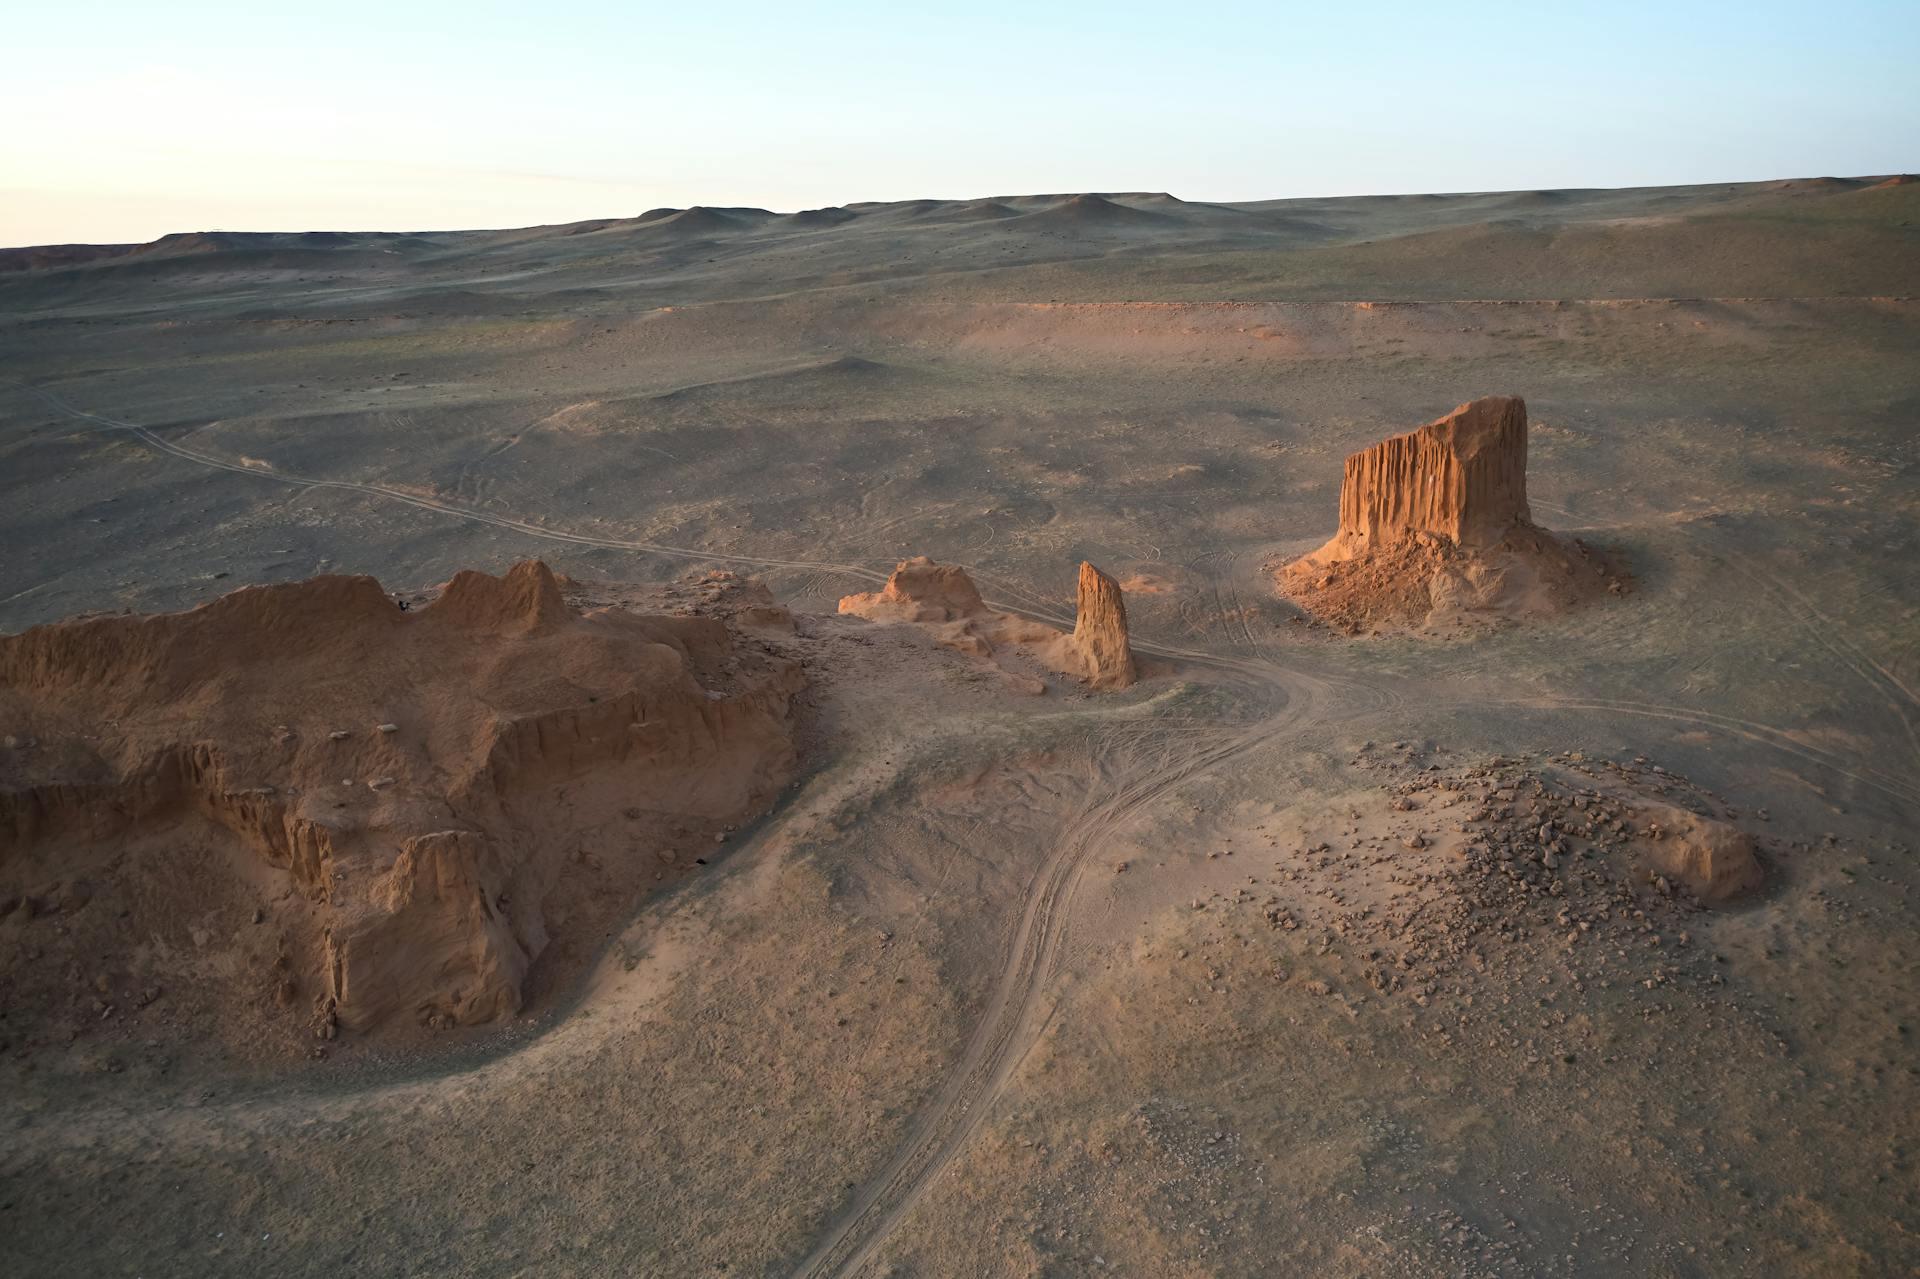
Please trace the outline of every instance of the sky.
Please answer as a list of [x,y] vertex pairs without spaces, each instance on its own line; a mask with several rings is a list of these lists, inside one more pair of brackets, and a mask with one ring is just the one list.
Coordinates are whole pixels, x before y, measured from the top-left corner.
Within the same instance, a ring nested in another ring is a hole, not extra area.
[[426,0],[291,6],[267,0],[24,0],[5,25],[13,52],[0,93],[0,245],[141,241],[184,230],[416,230],[537,225],[699,204],[797,209],[858,201],[1079,191],[1163,191],[1203,200],[1719,182],[1920,170],[1920,0],[1439,3],[1214,0],[1196,5],[978,0],[968,3],[580,0],[544,5]]

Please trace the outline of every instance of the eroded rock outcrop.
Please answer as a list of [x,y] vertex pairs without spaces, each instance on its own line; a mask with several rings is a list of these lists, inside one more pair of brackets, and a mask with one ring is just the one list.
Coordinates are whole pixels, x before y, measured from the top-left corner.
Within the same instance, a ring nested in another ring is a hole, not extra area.
[[1079,573],[1076,623],[1070,642],[1088,683],[1095,688],[1118,689],[1130,686],[1138,676],[1129,641],[1127,618],[1122,592],[1118,582],[1089,562],[1082,562]]
[[[79,619],[0,638],[0,896],[79,878],[118,892],[130,915],[101,937],[153,953],[226,953],[192,978],[244,1002],[251,980],[319,1007],[327,1030],[482,1023],[518,1009],[528,972],[555,939],[609,918],[700,844],[770,802],[794,767],[788,704],[802,682],[796,665],[715,616],[648,616],[612,607],[576,613],[546,565],[527,561],[498,578],[465,571],[424,608],[403,611],[371,577],[335,577],[241,590],[183,614]],[[764,634],[785,614],[757,597],[746,600]],[[258,931],[232,928],[231,916],[252,916]]]
[[1340,527],[1334,541],[1347,556],[1423,536],[1445,538],[1462,547],[1490,547],[1516,529],[1531,525],[1526,489],[1528,421],[1525,403],[1517,397],[1497,396],[1475,400],[1412,432],[1390,438],[1349,457],[1345,464],[1340,503]]
[[[422,1012],[419,993],[423,985],[432,992],[427,1016],[440,1015],[457,1024],[478,1024],[517,1012],[527,968],[548,940],[536,923],[531,936],[521,936],[509,908],[499,904],[514,876],[500,843],[472,830],[445,830],[406,838],[391,868],[374,883],[366,908],[334,929],[325,940],[329,994],[352,1021],[371,1026]],[[530,912],[522,911],[519,931],[535,923]]]
[[1666,878],[1706,904],[1721,904],[1762,887],[1765,878],[1752,837],[1731,823],[1676,807],[1642,803],[1639,814],[1645,821],[1639,848],[1645,871]]
[[1533,523],[1526,488],[1528,425],[1526,406],[1519,397],[1499,396],[1477,399],[1412,432],[1389,438],[1345,460],[1338,531],[1323,547],[1281,569],[1279,585],[1308,611],[1348,631],[1437,626],[1467,621],[1553,614],[1600,594],[1625,592],[1631,579],[1606,556],[1576,539],[1566,542]]
[[898,563],[880,592],[844,596],[839,602],[839,611],[878,621],[899,621],[917,623],[951,623],[984,616],[989,612],[969,575],[958,567],[938,564],[925,556],[916,556]]
[[[1125,608],[1117,582],[1090,564],[1082,563],[1079,582],[1079,608],[1075,630],[1070,634],[1017,615],[997,611],[985,603],[968,574],[958,567],[938,564],[923,556],[900,561],[881,591],[843,596],[837,611],[877,622],[908,622],[929,631],[940,645],[990,661],[1005,650],[1014,650],[1052,670],[1078,677],[1097,689],[1120,689],[1133,683],[1138,674],[1127,639]],[[1010,669],[1007,674],[1027,692],[1043,692],[1045,685]]]

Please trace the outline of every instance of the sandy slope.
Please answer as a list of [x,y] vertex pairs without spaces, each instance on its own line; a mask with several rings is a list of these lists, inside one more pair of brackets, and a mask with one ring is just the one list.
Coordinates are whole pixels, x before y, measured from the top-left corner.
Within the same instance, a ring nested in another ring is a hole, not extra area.
[[[1840,182],[1613,192],[1539,192],[1206,206],[1150,195],[991,197],[809,212],[677,211],[529,231],[180,240],[0,277],[0,623],[13,630],[78,612],[188,607],[242,583],[365,571],[408,590],[537,554],[580,581],[679,585],[600,591],[600,604],[701,610],[706,568],[755,573],[802,615],[789,654],[806,669],[798,786],[688,878],[639,895],[525,1019],[403,1046],[346,1035],[326,1061],[243,1066],[180,1040],[160,1001],[31,1052],[0,1022],[9,1140],[0,1157],[0,1230],[31,1273],[826,1274],[1814,1274],[1899,1272],[1916,1266],[1913,823],[1920,818],[1920,627],[1914,188]],[[1534,517],[1624,556],[1639,585],[1631,597],[1457,642],[1336,638],[1272,594],[1269,569],[1327,537],[1347,454],[1492,392],[1527,398]],[[967,566],[993,609],[1070,627],[1082,559],[1122,581],[1135,653],[1161,666],[1125,693],[1096,695],[1036,665],[1042,697],[913,628],[832,615],[909,554]],[[1667,803],[1713,814],[1759,839],[1763,892],[1705,911],[1646,878],[1640,829]],[[0,920],[0,982],[53,949],[17,911]],[[37,975],[90,1009],[93,973]]]

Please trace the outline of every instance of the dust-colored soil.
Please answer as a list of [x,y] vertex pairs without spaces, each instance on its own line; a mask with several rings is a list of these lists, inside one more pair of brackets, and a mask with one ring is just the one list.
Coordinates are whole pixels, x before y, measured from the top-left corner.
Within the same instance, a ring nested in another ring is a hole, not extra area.
[[[152,245],[7,253],[0,291],[0,738],[10,817],[0,867],[0,1240],[20,1274],[1891,1275],[1920,1267],[1916,821],[1920,823],[1920,186],[1876,176],[1813,182],[1203,205],[1152,194],[997,197],[810,210],[692,209],[509,232],[173,236]],[[1406,575],[1373,560],[1355,638],[1317,624],[1273,579],[1335,531],[1346,457],[1490,393],[1526,398],[1528,525],[1631,576],[1632,589],[1486,627],[1372,625]],[[624,696],[761,709],[698,767],[588,751],[564,780],[532,766],[595,733],[547,733],[493,809],[500,724],[597,715]],[[481,868],[476,832],[544,893],[537,955],[505,914],[392,911],[401,863]],[[495,979],[526,954],[518,984],[383,968],[377,988],[411,992],[363,1022],[331,988],[327,955],[385,912],[388,957],[482,935]],[[963,571],[979,597],[949,618],[840,614],[915,555]],[[313,897],[264,835],[348,794],[339,886]],[[363,574],[365,599],[254,641],[201,623]],[[505,608],[454,609],[453,579],[533,560]],[[80,784],[56,821],[21,821],[22,795]],[[235,824],[236,805],[272,803],[278,825]],[[146,770],[206,751],[227,771]],[[1082,615],[1080,664],[1048,662]]]

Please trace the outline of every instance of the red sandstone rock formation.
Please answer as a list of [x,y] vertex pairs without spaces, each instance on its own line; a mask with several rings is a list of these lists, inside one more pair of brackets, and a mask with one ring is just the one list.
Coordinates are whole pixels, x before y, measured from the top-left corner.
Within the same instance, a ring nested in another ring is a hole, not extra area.
[[1668,805],[1642,804],[1638,816],[1648,821],[1641,846],[1643,863],[1649,874],[1658,874],[1683,887],[1705,904],[1720,904],[1761,887],[1765,879],[1751,837],[1730,823]]
[[[1079,612],[1074,633],[1067,635],[1049,626],[988,607],[964,569],[936,564],[924,556],[901,561],[881,591],[842,597],[837,611],[878,622],[909,622],[928,629],[939,644],[976,657],[993,659],[1002,648],[1021,649],[1051,669],[1083,678],[1095,688],[1118,689],[1132,684],[1138,675],[1127,639],[1125,611],[1119,584],[1090,564],[1082,564],[1079,582]],[[1044,683],[1013,671],[1005,672],[1026,692],[1045,692]]]
[[327,1029],[479,1023],[517,1010],[527,970],[562,931],[608,923],[694,844],[767,804],[791,775],[790,696],[801,686],[798,668],[708,617],[645,616],[612,608],[575,614],[546,565],[529,561],[498,578],[463,572],[426,608],[403,612],[372,577],[332,577],[241,590],[187,613],[64,621],[0,640],[0,899],[36,892],[36,884],[87,882],[129,904],[124,922],[103,907],[65,930],[155,954],[233,953],[162,978],[182,1002],[192,981],[235,983],[225,995],[253,1007],[248,981],[315,1005]]
[[874,620],[948,623],[983,615],[988,612],[976,587],[963,568],[938,564],[923,555],[900,561],[880,592],[843,596],[837,610]]
[[1445,538],[1462,547],[1491,547],[1512,531],[1532,523],[1526,497],[1527,411],[1519,397],[1495,396],[1476,400],[1410,433],[1392,437],[1346,459],[1341,497],[1339,533],[1335,539],[1349,556],[1424,534]]
[[1629,581],[1621,570],[1576,539],[1569,544],[1533,524],[1526,494],[1527,414],[1522,399],[1502,396],[1473,401],[1415,431],[1391,438],[1347,458],[1342,485],[1339,530],[1325,545],[1282,569],[1279,585],[1308,611],[1350,632],[1554,613],[1605,591],[1623,593]]
[[1137,673],[1129,642],[1126,612],[1121,589],[1116,581],[1089,562],[1082,562],[1079,573],[1076,625],[1071,637],[1073,650],[1083,665],[1086,681],[1095,688],[1118,689],[1128,687],[1135,681]]

